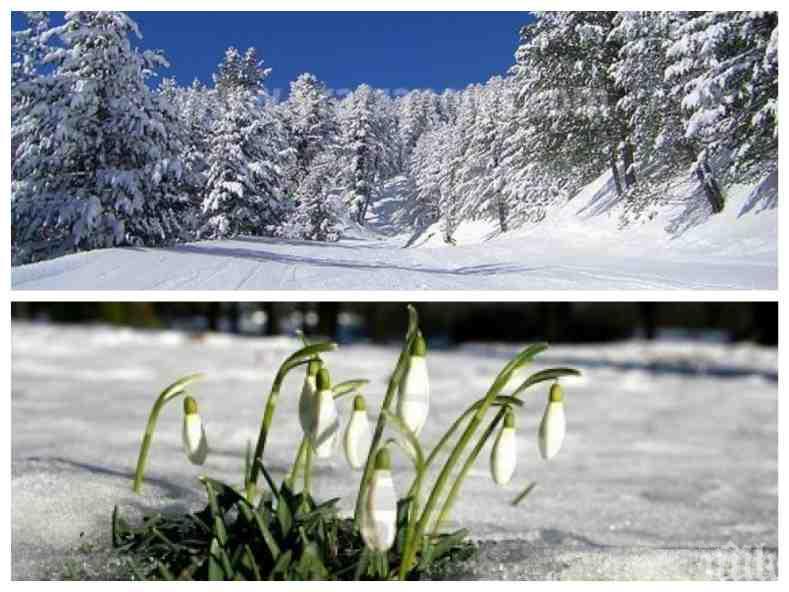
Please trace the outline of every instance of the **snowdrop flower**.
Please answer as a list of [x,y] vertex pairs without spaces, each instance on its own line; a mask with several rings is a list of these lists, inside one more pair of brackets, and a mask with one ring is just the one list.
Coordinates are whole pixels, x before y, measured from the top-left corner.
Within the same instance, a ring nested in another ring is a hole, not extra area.
[[426,361],[426,344],[422,334],[418,333],[412,345],[405,375],[400,383],[397,411],[398,416],[416,436],[420,433],[426,421],[429,411],[429,397],[430,393],[428,373]]
[[317,393],[315,399],[312,435],[311,439],[313,448],[318,458],[329,458],[333,451],[337,433],[339,429],[338,415],[331,384],[329,373],[326,368],[321,368],[318,372],[316,382]]
[[353,410],[344,435],[344,448],[346,459],[353,470],[360,470],[365,466],[367,454],[371,443],[371,435],[370,426],[366,411],[366,405],[364,396],[358,395],[354,398]]
[[208,449],[207,440],[203,423],[198,412],[197,402],[192,397],[188,396],[184,399],[184,417],[182,433],[183,447],[188,458],[193,464],[202,465],[206,458]]
[[361,535],[367,547],[371,550],[377,552],[385,552],[391,548],[396,537],[397,498],[391,473],[391,461],[388,449],[382,447],[376,454],[373,472],[366,493],[361,522]]
[[549,400],[539,428],[539,445],[541,456],[546,460],[555,456],[559,451],[562,445],[566,429],[566,423],[562,389],[558,383],[552,386],[550,390]]
[[319,360],[311,360],[308,365],[308,369],[304,381],[299,401],[299,419],[302,429],[305,434],[309,434],[314,424],[314,409],[316,404],[315,399],[317,393],[316,378],[322,364]]
[[515,425],[514,416],[511,410],[504,416],[504,424],[495,441],[491,452],[490,465],[492,477],[495,483],[502,486],[508,484],[512,478],[517,464],[517,445],[515,435]]

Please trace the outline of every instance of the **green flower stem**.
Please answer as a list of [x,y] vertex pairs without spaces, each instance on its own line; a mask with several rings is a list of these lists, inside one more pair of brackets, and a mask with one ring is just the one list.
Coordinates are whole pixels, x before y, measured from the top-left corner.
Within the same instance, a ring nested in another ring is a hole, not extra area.
[[510,361],[501,371],[471,418],[464,432],[453,450],[439,475],[433,488],[417,525],[414,538],[409,548],[404,551],[403,561],[409,565],[413,562],[417,549],[417,544],[422,538],[427,529],[432,513],[447,483],[451,473],[469,442],[478,428],[488,410],[500,393],[507,385],[515,371],[526,364],[547,348],[547,344],[537,344],[526,349]]
[[447,496],[435,524],[433,531],[434,535],[438,534],[441,525],[446,521],[463,482],[468,472],[473,465],[485,444],[493,434],[496,428],[503,419],[507,411],[507,407],[502,407],[480,437],[476,445],[466,459]]
[[288,484],[291,490],[294,489],[296,480],[298,476],[298,473],[304,462],[304,458],[308,444],[307,436],[304,436],[301,441],[298,451],[291,470],[291,473],[288,479]]
[[[496,428],[503,419],[509,407],[505,404],[491,422],[486,430],[480,438],[476,446],[467,458],[448,495],[434,527],[433,534],[437,534],[441,526],[448,518],[452,507],[457,497],[462,484],[468,472],[473,465],[487,441],[492,435]],[[581,375],[577,370],[566,368],[553,368],[532,374],[511,396],[506,398],[520,406],[524,403],[517,398],[529,388],[540,383],[554,380],[560,377],[572,375]]]
[[306,455],[303,479],[303,492],[305,495],[305,499],[310,495],[311,489],[311,483],[313,460],[313,447],[311,442],[308,442],[306,449]]
[[412,342],[418,329],[418,316],[415,308],[409,304],[408,308],[409,316],[409,323],[404,345],[393,373],[390,379],[386,394],[384,398],[374,431],[356,499],[354,514],[354,526],[357,530],[360,525],[361,512],[364,501],[364,494],[365,486],[372,474],[373,460],[383,434],[386,418],[383,411],[391,411],[392,404],[408,360],[408,356]]
[[309,362],[309,359],[321,353],[337,349],[337,345],[333,343],[320,343],[304,347],[295,353],[283,362],[275,376],[267,401],[255,450],[250,478],[251,483],[256,484],[260,471],[267,438],[270,431],[282,384],[288,373],[295,368]]
[[166,403],[175,398],[186,393],[185,388],[190,384],[203,378],[204,374],[194,374],[182,378],[165,388],[157,398],[151,410],[145,429],[137,462],[133,484],[133,491],[139,494],[141,490],[148,455],[159,415]]

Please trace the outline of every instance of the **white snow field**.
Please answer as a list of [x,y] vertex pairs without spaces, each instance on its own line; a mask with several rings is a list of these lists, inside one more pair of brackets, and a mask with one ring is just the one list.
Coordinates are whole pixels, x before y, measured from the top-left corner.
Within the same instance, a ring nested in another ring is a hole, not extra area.
[[[484,451],[464,486],[452,519],[482,542],[481,558],[463,565],[456,578],[607,579],[775,579],[778,541],[777,352],[771,348],[686,341],[633,342],[551,348],[533,368],[574,364],[584,377],[565,383],[568,431],[563,450],[549,463],[540,460],[535,433],[545,404],[547,386],[533,391],[518,419],[519,466],[512,484],[502,490],[493,485],[488,469],[488,451]],[[223,336],[13,323],[12,332],[12,578],[62,578],[67,561],[71,576],[112,578],[115,564],[110,552],[110,516],[115,503],[132,521],[153,510],[178,511],[201,507],[205,500],[196,476],[203,473],[238,484],[241,480],[245,444],[256,437],[266,393],[278,364],[298,346],[291,338],[247,338]],[[421,439],[430,447],[460,410],[484,393],[493,377],[518,348],[508,345],[470,345],[453,350],[428,352],[433,407]],[[211,452],[204,467],[190,466],[180,448],[181,404],[176,400],[163,411],[153,444],[142,496],[131,494],[131,475],[148,411],[159,390],[179,376],[203,370],[208,378],[193,389],[205,418]],[[353,344],[326,356],[335,381],[361,377],[373,379],[366,392],[369,410],[377,410],[398,348]],[[264,459],[278,481],[292,461],[300,434],[296,405],[302,372],[287,378]],[[314,490],[320,498],[341,497],[341,509],[349,512],[359,479],[339,456],[318,464]],[[407,460],[395,453],[394,479],[401,494],[412,478]],[[535,481],[539,484],[519,507],[509,504],[526,484]],[[344,401],[340,412],[347,419],[349,401]]]
[[388,290],[429,289],[775,289],[777,285],[777,174],[757,186],[736,186],[728,190],[725,212],[712,217],[702,195],[690,183],[678,183],[667,189],[665,204],[653,210],[651,220],[620,228],[622,206],[615,198],[609,175],[602,177],[568,202],[549,211],[546,220],[499,235],[492,223],[463,223],[456,233],[457,246],[444,245],[440,229],[432,226],[417,235],[403,234],[391,218],[401,207],[403,179],[394,179],[373,208],[367,228],[350,230],[339,243],[302,242],[250,237],[233,240],[199,242],[168,248],[118,248],[92,251],[12,268],[12,288],[23,290],[48,289],[163,289],[312,289],[319,290],[352,289]]

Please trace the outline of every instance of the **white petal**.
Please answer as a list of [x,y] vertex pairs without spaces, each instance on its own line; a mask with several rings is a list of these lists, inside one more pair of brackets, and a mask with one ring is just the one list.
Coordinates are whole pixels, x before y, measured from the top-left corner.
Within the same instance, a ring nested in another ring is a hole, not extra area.
[[514,473],[517,463],[517,449],[515,433],[515,429],[506,427],[501,430],[494,443],[491,455],[491,471],[494,481],[499,485],[505,485],[510,482]]
[[550,402],[547,406],[539,430],[539,446],[542,457],[547,460],[555,456],[561,448],[566,430],[566,422],[563,402]]
[[390,470],[375,470],[371,479],[365,504],[366,510],[362,517],[362,524],[361,533],[366,545],[372,550],[382,552],[391,548],[394,543],[396,536],[397,498]]
[[344,447],[346,458],[352,469],[359,470],[365,466],[367,456],[371,442],[371,432],[369,422],[366,411],[360,410],[353,411],[346,430],[344,438]]
[[428,372],[426,358],[418,356],[410,357],[407,371],[400,385],[400,390],[398,399],[397,412],[402,421],[417,435],[421,432],[429,413],[430,393]]
[[327,458],[331,456],[333,451],[337,433],[339,429],[339,423],[336,405],[334,401],[332,390],[325,390],[318,393],[317,398],[318,405],[316,411],[315,427],[312,438],[314,450],[317,458]]
[[299,400],[299,416],[300,424],[304,433],[307,434],[313,429],[314,423],[314,410],[316,403],[315,399],[316,393],[316,381],[315,377],[307,376],[304,381],[302,391]]
[[207,440],[203,424],[200,415],[196,413],[189,413],[184,416],[182,435],[183,444],[186,455],[193,464],[202,465],[205,461],[207,454]]

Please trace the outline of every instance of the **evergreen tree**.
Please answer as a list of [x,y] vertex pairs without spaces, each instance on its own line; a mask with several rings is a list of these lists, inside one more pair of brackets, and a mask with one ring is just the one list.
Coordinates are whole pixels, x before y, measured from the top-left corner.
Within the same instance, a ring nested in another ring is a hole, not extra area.
[[128,35],[140,35],[137,25],[124,12],[66,12],[64,24],[44,32],[44,38],[59,37],[60,45],[48,45],[43,60],[52,71],[40,71],[14,89],[14,101],[27,106],[17,113],[12,134],[16,146],[12,195],[12,232],[16,261],[28,261],[72,251],[119,245],[161,245],[180,235],[179,221],[181,164],[178,158],[178,146],[168,132],[172,123],[171,112],[149,88],[145,81],[155,68],[168,65],[160,53],[133,50]]
[[214,78],[220,112],[211,131],[211,142],[208,148],[206,194],[203,207],[207,220],[201,236],[216,239],[248,234],[254,235],[275,234],[283,219],[285,208],[281,195],[282,179],[281,163],[283,144],[282,129],[271,110],[264,107],[262,83],[270,72],[261,68],[254,49],[250,48],[242,58],[235,48],[229,48]]
[[[634,150],[630,137],[627,115],[618,110],[622,93],[609,72],[617,58],[621,45],[611,34],[616,13],[601,11],[538,12],[536,22],[524,27],[513,73],[519,86],[519,95],[523,99],[524,123],[538,132],[533,135],[537,143],[533,148],[540,154],[539,159],[557,175],[577,172],[584,183],[596,178],[607,168],[611,169],[619,194],[635,186]],[[620,171],[620,159],[624,170]]]
[[777,168],[778,131],[777,122],[778,80],[778,13],[757,11],[717,12],[712,11],[693,15],[679,28],[678,37],[667,52],[671,62],[666,73],[687,114],[685,136],[702,144],[704,148],[699,155],[701,177],[717,163],[724,181],[740,181],[762,178]]
[[375,111],[375,94],[372,88],[363,84],[341,102],[338,114],[338,121],[342,136],[343,156],[344,200],[352,214],[353,219],[359,224],[364,224],[365,217],[379,179],[379,169],[385,152],[380,122]]
[[290,144],[294,152],[294,166],[291,175],[291,188],[296,191],[310,171],[314,159],[326,149],[328,143],[336,131],[336,125],[334,109],[327,88],[313,75],[305,72],[296,81],[291,83],[290,95],[283,108],[285,121],[289,132]]

